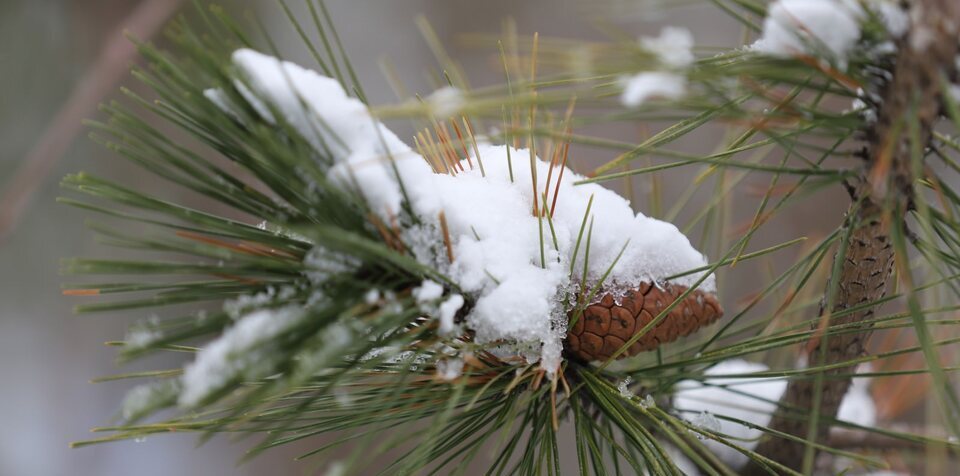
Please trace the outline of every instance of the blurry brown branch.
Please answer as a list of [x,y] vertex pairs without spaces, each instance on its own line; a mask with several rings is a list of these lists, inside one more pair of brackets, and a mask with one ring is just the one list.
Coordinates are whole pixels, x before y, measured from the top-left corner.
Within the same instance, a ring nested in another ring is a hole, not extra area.
[[[812,367],[852,361],[863,354],[872,330],[870,320],[877,309],[874,305],[835,319],[830,316],[881,299],[885,294],[895,262],[895,255],[891,240],[891,228],[903,226],[898,219],[911,205],[913,176],[911,172],[911,142],[905,121],[916,119],[919,131],[917,139],[923,147],[929,142],[934,124],[940,112],[941,79],[954,73],[957,52],[956,25],[960,25],[960,4],[955,0],[918,0],[912,4],[912,29],[899,44],[899,51],[892,77],[882,93],[883,99],[876,122],[868,133],[868,161],[854,186],[854,201],[848,212],[844,231],[850,235],[834,259],[840,261],[821,305],[820,322],[806,348],[807,361]],[[769,426],[772,430],[800,437],[798,441],[766,435],[758,446],[757,452],[795,470],[802,470],[806,448],[804,441],[810,436],[827,442],[831,425],[822,422],[811,435],[811,423],[824,421],[811,416],[817,407],[821,418],[829,420],[835,417],[855,369],[851,366],[835,366],[824,372],[824,380],[802,379],[790,381]],[[823,331],[830,325],[859,324],[863,332],[826,337]],[[754,462],[747,469],[746,474],[769,474],[769,470]]]
[[[911,450],[922,451],[927,447],[921,440],[906,439],[870,431],[843,429],[838,428],[832,430],[826,444],[833,448],[846,450],[861,449],[874,451],[893,450]],[[943,429],[932,429],[928,427],[902,426],[891,430],[912,435],[922,435],[929,438],[944,438],[946,433]]]
[[67,100],[57,112],[34,146],[21,161],[20,166],[7,181],[0,197],[0,244],[10,235],[28,207],[35,192],[41,186],[56,164],[82,129],[81,121],[95,110],[98,103],[113,90],[116,84],[127,72],[136,55],[136,48],[125,36],[125,31],[143,40],[155,36],[165,23],[178,9],[183,0],[144,0],[135,9],[116,29],[107,36],[98,57],[78,82]]

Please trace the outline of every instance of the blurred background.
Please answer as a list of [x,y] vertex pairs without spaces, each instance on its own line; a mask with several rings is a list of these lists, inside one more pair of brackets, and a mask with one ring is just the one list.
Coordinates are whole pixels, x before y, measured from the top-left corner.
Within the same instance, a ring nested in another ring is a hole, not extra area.
[[[102,343],[122,339],[130,324],[149,316],[144,311],[76,316],[70,310],[79,300],[61,295],[60,259],[75,256],[119,256],[122,252],[97,245],[82,223],[90,215],[56,204],[59,178],[70,172],[87,171],[178,201],[178,192],[89,141],[79,123],[80,117],[98,117],[96,103],[111,98],[121,84],[137,87],[126,73],[130,61],[121,30],[162,41],[154,27],[180,3],[176,0],[0,0],[0,161],[5,232],[0,239],[0,401],[0,475],[215,475],[308,474],[323,470],[321,463],[296,463],[291,458],[306,446],[285,448],[236,466],[249,443],[218,437],[196,450],[196,435],[171,435],[69,450],[67,443],[91,437],[90,428],[115,421],[128,381],[91,384],[90,379],[124,371],[158,368],[171,360],[155,359],[118,367],[114,351]],[[493,84],[502,80],[493,45],[483,48],[461,42],[463,33],[497,33],[505,16],[515,18],[521,34],[593,40],[605,39],[611,25],[629,36],[656,35],[663,24],[683,25],[692,31],[699,45],[732,46],[739,44],[743,33],[733,21],[710,7],[685,6],[659,12],[648,9],[650,1],[498,0],[328,0],[328,6],[373,105],[397,101],[378,67],[378,60],[387,57],[411,92],[430,92],[425,72],[437,64],[414,22],[417,15],[425,15],[452,56],[465,67],[473,86]],[[756,239],[756,248],[835,226],[847,202],[840,191],[817,195],[809,209],[800,210]],[[253,15],[262,21],[287,58],[311,64],[309,54],[274,1],[220,1],[238,16]],[[640,131],[618,126],[588,133],[637,141]],[[579,165],[609,160],[614,152],[574,151]],[[707,151],[716,143],[701,135],[701,144],[695,140],[679,145],[692,151]],[[754,210],[753,199],[742,210],[735,206],[731,220],[749,219]],[[752,289],[730,278],[725,286],[734,297]],[[677,182],[666,176],[666,200],[681,193],[669,184],[689,184],[689,177]],[[34,191],[29,202],[19,199]]]

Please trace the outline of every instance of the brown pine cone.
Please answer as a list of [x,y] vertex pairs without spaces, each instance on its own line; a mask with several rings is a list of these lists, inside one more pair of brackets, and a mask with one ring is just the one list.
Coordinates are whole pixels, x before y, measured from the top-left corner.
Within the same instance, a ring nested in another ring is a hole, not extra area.
[[[596,302],[587,306],[572,328],[568,331],[565,347],[568,354],[584,361],[606,360],[684,292],[688,287],[668,284],[660,288],[644,281],[637,289],[629,291],[617,303],[612,294],[606,293]],[[724,314],[715,295],[698,289],[692,292],[655,326],[649,330],[617,358],[621,358],[656,349],[659,345],[671,342],[719,319]],[[569,317],[573,317],[574,311],[570,311]]]

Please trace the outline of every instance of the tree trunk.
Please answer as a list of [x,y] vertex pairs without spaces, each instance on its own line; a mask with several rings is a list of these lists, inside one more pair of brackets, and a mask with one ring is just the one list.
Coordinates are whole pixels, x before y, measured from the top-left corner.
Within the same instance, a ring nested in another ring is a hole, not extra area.
[[[885,295],[895,258],[888,228],[904,225],[895,219],[911,206],[913,174],[907,119],[915,117],[919,126],[919,139],[924,147],[929,141],[933,125],[941,110],[941,81],[955,73],[960,21],[960,3],[956,0],[920,0],[913,2],[911,10],[913,25],[901,42],[892,77],[881,95],[883,101],[879,108],[877,121],[868,132],[867,163],[854,186],[854,202],[848,211],[846,225],[849,235],[845,253],[838,252],[834,260],[843,260],[834,276],[821,305],[819,329],[824,329],[829,325],[847,325],[860,323],[861,332],[830,336],[815,332],[807,348],[807,361],[810,366],[844,364],[863,355],[872,330],[871,319],[877,309],[874,305],[832,320],[831,315],[880,299]],[[807,378],[791,380],[768,427],[773,430],[806,439],[811,429],[811,413],[816,403],[818,380]],[[839,377],[854,373],[855,365],[843,365],[824,372],[820,387],[819,413],[823,419],[834,418],[851,381],[850,377]],[[767,434],[760,442],[757,452],[797,471],[802,469],[806,444]],[[821,419],[817,427],[816,441],[825,442],[831,424]],[[769,470],[751,462],[744,474],[769,474]]]

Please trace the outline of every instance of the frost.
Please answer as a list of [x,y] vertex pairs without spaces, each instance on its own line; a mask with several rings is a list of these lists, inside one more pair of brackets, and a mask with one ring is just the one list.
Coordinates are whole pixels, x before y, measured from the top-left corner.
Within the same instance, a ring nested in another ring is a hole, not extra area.
[[641,402],[641,405],[645,408],[655,408],[656,406],[656,402],[651,394],[647,394]]
[[438,377],[446,381],[451,381],[456,379],[462,375],[464,362],[460,359],[446,359],[440,360],[436,363]]
[[459,89],[451,86],[447,86],[437,90],[432,93],[426,98],[426,102],[432,115],[441,120],[448,118],[459,112],[462,108],[465,102],[462,91]]
[[855,0],[777,0],[768,7],[768,15],[764,21],[762,36],[751,47],[758,52],[781,57],[791,57],[799,55],[826,56],[845,68],[846,57],[853,49],[861,35],[860,22],[864,15],[862,7]]
[[668,26],[662,29],[658,37],[643,37],[640,41],[642,47],[648,51],[657,55],[660,62],[664,65],[671,68],[685,68],[692,64],[695,58],[692,52],[694,42],[693,37],[688,29]]
[[623,105],[629,107],[637,107],[651,99],[657,98],[671,100],[682,98],[686,92],[687,77],[678,73],[655,71],[641,73],[620,79],[623,90],[620,100]]
[[273,360],[268,352],[258,352],[258,347],[273,340],[299,323],[305,314],[303,310],[292,306],[286,308],[257,310],[241,317],[234,326],[225,331],[221,337],[215,340],[198,352],[194,362],[185,367],[181,380],[183,388],[178,399],[178,404],[185,409],[195,407],[211,395],[233,381],[239,379],[253,379],[265,377],[273,370]]
[[[337,81],[250,50],[237,50],[233,58],[254,97],[276,111],[330,163],[330,179],[348,189],[361,192],[373,211],[388,219],[400,210],[403,184],[409,208],[417,215],[419,224],[403,227],[401,237],[418,261],[450,277],[464,300],[474,304],[464,318],[464,326],[474,332],[474,342],[482,346],[501,346],[532,363],[538,361],[551,374],[559,367],[566,322],[565,296],[578,284],[570,278],[585,275],[590,285],[611,269],[604,287],[612,290],[633,288],[643,281],[656,281],[706,265],[706,259],[675,226],[634,212],[626,199],[595,184],[572,185],[585,178],[559,166],[551,172],[549,163],[532,156],[535,175],[531,174],[531,151],[483,143],[478,144],[486,175],[463,161],[463,170],[455,175],[435,174],[426,161],[371,116],[365,104],[347,96]],[[414,298],[430,312],[436,312],[443,330],[449,330],[461,305],[454,295],[437,304],[445,289],[435,282],[424,282],[414,293]],[[642,73],[669,75],[642,93],[646,97],[676,97],[687,79],[676,73]],[[584,263],[585,249],[577,250],[577,260],[573,259],[576,241],[590,197],[593,232],[588,263]],[[532,211],[543,211],[542,190],[549,190],[554,234],[540,232],[548,225]],[[439,220],[441,211],[445,215],[453,261],[447,257]],[[680,285],[692,285],[705,275],[699,271],[671,281]],[[664,63],[681,64],[683,55],[675,52],[663,57]],[[715,291],[714,277],[708,275],[700,286],[707,292]],[[683,33],[667,30],[660,38],[679,38]],[[622,248],[623,256],[613,265]]]
[[632,382],[632,378],[628,376],[624,379],[618,382],[617,388],[621,396],[625,398],[631,398],[635,395],[633,393],[629,388],[629,386]]
[[[695,417],[692,422],[694,425],[709,432],[719,432],[722,428],[720,421],[711,413],[706,411],[703,411]],[[697,436],[702,438],[702,434]]]
[[457,327],[455,323],[455,318],[456,314],[462,307],[465,301],[463,297],[458,294],[453,294],[439,306],[438,315],[440,322],[439,331],[441,335],[451,335],[457,331]]

